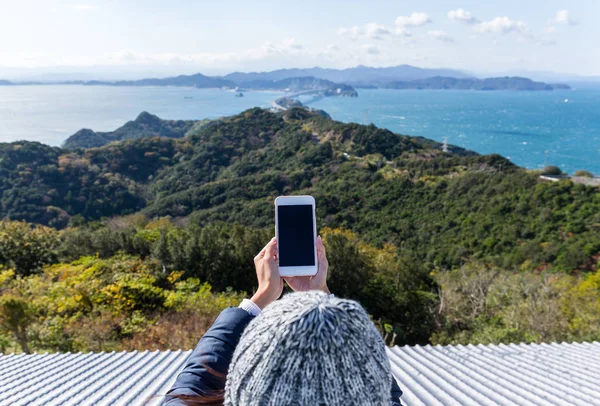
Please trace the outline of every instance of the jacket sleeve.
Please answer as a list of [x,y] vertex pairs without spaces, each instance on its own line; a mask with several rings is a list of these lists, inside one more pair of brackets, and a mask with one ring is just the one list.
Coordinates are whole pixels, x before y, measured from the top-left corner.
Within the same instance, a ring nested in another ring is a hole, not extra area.
[[213,395],[217,392],[224,390],[228,369],[235,349],[245,328],[253,318],[245,309],[230,307],[222,312],[211,327],[200,340],[188,359],[184,368],[178,376],[172,387],[167,393],[164,404],[170,406],[185,405],[184,401],[169,395],[186,396]]
[[392,376],[392,385],[391,392],[392,406],[402,406],[402,404],[400,398],[401,397],[403,393],[399,387],[395,378],[395,377]]

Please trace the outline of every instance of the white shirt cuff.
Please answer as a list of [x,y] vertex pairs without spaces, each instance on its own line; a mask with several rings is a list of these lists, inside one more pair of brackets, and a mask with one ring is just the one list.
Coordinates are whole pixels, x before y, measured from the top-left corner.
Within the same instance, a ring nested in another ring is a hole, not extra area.
[[239,308],[241,308],[245,310],[251,315],[256,317],[257,316],[262,312],[261,308],[249,299],[243,299],[243,300],[239,306]]
[[[238,307],[243,309],[245,310],[251,315],[256,317],[257,316],[262,312],[261,308],[249,299],[244,299]],[[331,298],[335,298],[334,294],[327,295]]]

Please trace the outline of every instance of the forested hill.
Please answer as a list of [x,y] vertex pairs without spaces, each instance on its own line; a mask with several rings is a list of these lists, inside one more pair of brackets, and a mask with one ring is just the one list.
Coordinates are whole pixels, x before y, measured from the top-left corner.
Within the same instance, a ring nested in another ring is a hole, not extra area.
[[532,264],[554,264],[565,267],[586,266],[588,259],[600,251],[600,195],[596,189],[564,181],[551,184],[539,183],[537,174],[529,172],[496,155],[482,156],[453,146],[444,154],[439,143],[423,138],[400,135],[372,126],[339,123],[302,109],[294,109],[278,114],[256,108],[232,117],[204,123],[188,130],[183,138],[152,137],[129,140],[86,150],[69,151],[30,142],[0,144],[0,170],[1,216],[46,224],[62,228],[77,214],[91,220],[141,211],[148,216],[188,217],[194,223],[235,222],[256,228],[273,227],[273,198],[283,194],[301,193],[315,195],[320,226],[342,227],[356,231],[366,240],[376,243],[389,242],[411,251],[421,260],[442,266],[453,266],[470,257],[486,258],[517,266],[529,260]]
[[80,130],[68,138],[63,144],[63,148],[68,149],[100,147],[112,142],[125,140],[158,136],[173,138],[179,138],[185,136],[186,133],[193,128],[207,122],[207,120],[196,121],[192,120],[163,120],[147,112],[142,112],[135,120],[127,122],[126,124],[111,132],[95,132],[90,129],[84,129]]
[[[98,148],[67,150],[32,142],[0,144],[0,216],[53,226],[61,230],[14,221],[0,221],[0,352],[19,347],[24,351],[100,351],[192,348],[222,308],[236,304],[256,288],[252,259],[272,235],[275,196],[308,193],[316,198],[319,231],[327,247],[330,270],[329,285],[336,295],[361,301],[389,344],[498,343],[600,339],[600,190],[568,181],[539,182],[539,173],[523,170],[499,155],[483,156],[452,146],[446,154],[439,143],[423,138],[400,135],[377,127],[335,122],[317,113],[296,107],[280,114],[254,108],[232,117],[196,123],[189,128],[143,114],[154,125],[133,126],[139,138],[116,141]],[[186,134],[179,138],[157,137],[163,130]]]

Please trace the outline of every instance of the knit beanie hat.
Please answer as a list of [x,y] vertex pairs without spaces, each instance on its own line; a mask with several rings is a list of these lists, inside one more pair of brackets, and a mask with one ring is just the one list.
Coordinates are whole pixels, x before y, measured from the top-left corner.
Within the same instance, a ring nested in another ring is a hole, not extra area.
[[225,399],[225,406],[269,406],[308,405],[313,406],[384,405],[389,406],[391,402],[391,378],[389,361],[386,355],[384,342],[365,311],[357,302],[333,297],[317,291],[289,294],[271,304],[247,326],[234,353],[227,377]]

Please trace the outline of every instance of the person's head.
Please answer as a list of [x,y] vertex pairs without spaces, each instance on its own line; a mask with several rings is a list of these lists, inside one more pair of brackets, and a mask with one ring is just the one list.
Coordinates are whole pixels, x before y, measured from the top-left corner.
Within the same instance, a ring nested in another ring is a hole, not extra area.
[[248,325],[236,349],[228,372],[225,393],[225,406],[305,405],[389,405],[391,385],[390,365],[385,351],[385,344],[363,308],[354,301],[330,297],[320,291],[289,294],[266,307],[262,313]]

